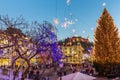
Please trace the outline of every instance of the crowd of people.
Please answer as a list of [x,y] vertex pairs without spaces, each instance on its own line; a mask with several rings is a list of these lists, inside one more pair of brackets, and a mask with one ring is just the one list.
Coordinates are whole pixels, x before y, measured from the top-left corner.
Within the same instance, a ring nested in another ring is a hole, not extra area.
[[31,79],[40,80],[40,78],[42,78],[42,80],[46,80],[46,78],[45,77],[40,77],[40,66],[34,65],[32,66],[31,66],[28,74],[28,78]]
[[[90,64],[92,63],[86,62],[82,63],[81,65],[69,64],[64,64],[62,68],[60,68],[58,64],[56,65],[37,65],[39,64],[33,65],[35,64],[31,65],[31,66],[28,73],[28,78],[31,79],[35,80],[33,79],[38,80],[49,80],[49,76],[45,76],[41,75],[42,73],[41,74],[42,71],[40,70],[44,70],[42,69],[47,68],[49,72],[50,75],[50,71],[51,67],[53,68],[54,72],[54,74],[55,72],[58,77],[65,76],[65,75],[77,72],[79,72],[93,76],[94,76],[95,72],[95,70],[93,66]],[[25,68],[23,65],[22,69],[24,70]]]
[[89,66],[88,68],[88,65],[82,64],[82,65],[68,64],[64,66],[63,67],[63,68],[57,71],[57,75],[60,76],[65,76],[65,75],[77,72],[85,73],[86,74],[94,76],[92,75],[94,75],[94,71],[93,67]]
[[92,66],[89,64],[83,64],[81,67],[81,68],[80,72],[83,73],[93,76],[94,76],[94,70],[93,66]]

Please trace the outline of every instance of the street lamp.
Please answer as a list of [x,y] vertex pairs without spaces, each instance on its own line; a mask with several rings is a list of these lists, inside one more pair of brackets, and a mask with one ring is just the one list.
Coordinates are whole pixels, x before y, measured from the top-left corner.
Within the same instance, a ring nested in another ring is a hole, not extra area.
[[60,72],[60,80],[62,80],[62,71],[63,63],[62,58],[60,64],[59,62]]

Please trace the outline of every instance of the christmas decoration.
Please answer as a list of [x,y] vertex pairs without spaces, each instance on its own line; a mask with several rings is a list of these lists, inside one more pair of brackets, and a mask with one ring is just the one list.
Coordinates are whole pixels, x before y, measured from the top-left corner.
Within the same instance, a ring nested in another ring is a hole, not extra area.
[[72,29],[72,32],[75,33],[77,31],[74,29]]
[[[44,53],[47,58],[48,56],[50,60],[51,58],[53,62],[59,62],[62,57],[62,50],[58,47],[57,40],[57,35],[56,37],[55,32],[52,25],[46,22],[41,26],[45,27],[44,31],[43,29],[41,35],[41,39],[39,43],[37,44],[39,48],[38,48],[37,52],[41,54],[43,54]],[[44,61],[45,61],[45,57],[43,57]],[[47,33],[47,34],[44,33],[48,32]],[[43,62],[45,63],[47,62]],[[37,38],[38,40],[38,37]]]
[[114,70],[117,70],[113,68],[116,67],[112,64],[115,64],[120,63],[120,59],[119,58],[120,54],[118,53],[120,53],[120,49],[119,40],[118,30],[114,23],[112,18],[106,9],[105,7],[101,16],[98,21],[96,29],[94,35],[95,33],[94,40],[94,50],[95,62],[101,64],[99,65],[104,65],[103,70],[101,66],[98,67],[100,67],[99,70],[101,73],[102,75],[104,71],[107,74],[109,74],[113,72],[114,74]]
[[66,0],[67,5],[69,6],[70,4],[70,0]]
[[54,18],[53,21],[55,25],[59,25],[59,19],[58,18]]
[[104,8],[106,5],[106,3],[104,1],[102,5]]

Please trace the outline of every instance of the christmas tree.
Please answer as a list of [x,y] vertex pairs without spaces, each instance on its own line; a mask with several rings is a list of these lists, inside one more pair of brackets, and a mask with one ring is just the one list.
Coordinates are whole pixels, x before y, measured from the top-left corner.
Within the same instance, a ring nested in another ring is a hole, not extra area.
[[102,71],[102,73],[105,72],[107,74],[115,72],[115,69],[112,69],[115,67],[112,67],[120,62],[119,57],[120,54],[118,53],[120,52],[119,45],[119,36],[118,29],[114,23],[113,19],[112,18],[106,9],[105,7],[104,9],[101,16],[98,20],[96,29],[94,35],[95,33],[94,38],[94,52],[95,62],[100,64],[101,65],[103,66],[98,66],[102,69],[99,71]]

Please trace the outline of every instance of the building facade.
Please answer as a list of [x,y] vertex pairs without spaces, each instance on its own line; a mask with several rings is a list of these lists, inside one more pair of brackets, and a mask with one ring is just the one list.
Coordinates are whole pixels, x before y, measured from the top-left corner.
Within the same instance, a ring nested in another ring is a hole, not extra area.
[[83,58],[84,60],[83,55],[86,51],[84,50],[90,45],[87,45],[91,42],[89,40],[81,37],[70,37],[72,38],[68,38],[63,41],[59,41],[59,45],[61,46],[62,50],[63,53],[65,57],[64,62],[67,63],[76,64],[80,64],[83,60]]

